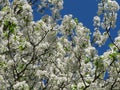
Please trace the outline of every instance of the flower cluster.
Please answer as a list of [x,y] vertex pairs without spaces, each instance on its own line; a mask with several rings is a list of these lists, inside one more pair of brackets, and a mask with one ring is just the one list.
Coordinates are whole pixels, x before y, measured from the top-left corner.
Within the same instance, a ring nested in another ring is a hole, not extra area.
[[[109,32],[111,28],[115,28],[116,26],[115,25],[117,17],[117,12],[119,9],[119,4],[114,0],[101,0],[101,1],[98,5],[98,16],[95,16],[93,22],[94,20],[95,31],[93,35],[93,41],[100,46],[104,44],[109,36]],[[100,27],[102,27],[105,31],[103,34],[103,36],[99,30]],[[99,18],[102,17],[102,19]]]
[[50,8],[50,9],[52,12],[52,16],[55,21],[59,19],[61,19],[60,12],[61,9],[62,11],[63,7],[63,0],[41,0],[40,4],[38,6],[38,11],[42,13],[44,13],[44,12],[46,8]]
[[116,13],[119,9],[119,4],[114,0],[101,0],[101,3],[98,4],[98,15],[102,15],[103,13],[104,18],[103,16],[103,20],[101,24],[103,29],[110,28],[110,27],[114,28],[115,26],[116,21],[117,17],[117,13]]

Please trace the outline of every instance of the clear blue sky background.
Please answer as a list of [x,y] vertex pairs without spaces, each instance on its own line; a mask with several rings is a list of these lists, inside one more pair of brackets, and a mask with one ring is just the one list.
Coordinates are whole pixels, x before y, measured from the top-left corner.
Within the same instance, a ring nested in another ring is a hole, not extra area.
[[[96,15],[98,7],[97,8],[98,2],[99,1],[101,0],[64,0],[64,8],[61,12],[61,14],[62,16],[66,14],[72,14],[73,16],[74,17],[79,19],[79,21],[83,23],[83,25],[90,29],[92,33],[94,30],[93,21],[93,17]],[[113,40],[116,35],[117,37],[117,32],[120,28],[120,10],[119,13],[118,17],[119,19],[117,21],[117,28],[116,28],[113,30],[111,30],[111,35],[113,38]],[[107,40],[107,41],[104,46],[96,48],[98,49],[98,54],[101,54],[109,48],[108,45],[110,44],[110,40]],[[41,15],[39,15],[35,12],[34,11],[35,20],[36,20],[40,19]],[[120,0],[117,0],[119,3],[120,6]],[[46,11],[46,13],[50,13],[48,12]]]

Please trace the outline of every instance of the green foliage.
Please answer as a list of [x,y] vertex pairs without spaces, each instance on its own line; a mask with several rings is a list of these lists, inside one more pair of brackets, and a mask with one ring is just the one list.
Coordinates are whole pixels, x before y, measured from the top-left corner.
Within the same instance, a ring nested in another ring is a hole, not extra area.
[[103,61],[102,58],[98,58],[100,59],[95,60],[95,66],[100,69],[104,67]]
[[115,45],[112,43],[108,45],[110,46],[108,47],[113,47]]
[[21,51],[24,50],[25,47],[23,45],[19,45],[19,48]]
[[6,6],[1,10],[4,11],[8,10],[8,8],[10,7]]
[[118,54],[119,53],[114,52],[116,53],[111,53],[109,56],[110,59],[116,60],[118,58],[116,58]]
[[16,24],[12,22],[8,21],[10,20],[5,20],[4,23],[4,29],[3,27],[4,31],[10,30],[9,31],[9,33],[14,33],[15,27],[16,29]]
[[24,19],[26,23],[30,22],[29,18],[28,17],[24,17]]
[[68,47],[64,47],[65,52],[66,51],[69,51]]
[[16,24],[12,23],[11,22],[11,26],[9,28],[10,32],[13,33],[14,33],[14,30],[16,26]]
[[26,64],[20,63],[19,62],[17,69],[19,71],[23,70],[23,69],[25,65]]
[[76,85],[72,85],[71,88],[73,90],[77,90],[77,86]]
[[7,38],[8,37],[8,33],[6,32],[4,32],[4,37]]
[[91,82],[90,80],[86,80],[86,81],[89,85]]
[[76,23],[77,25],[79,23],[78,18],[75,18],[74,20]]
[[84,90],[84,86],[83,85],[80,89],[80,90]]
[[18,7],[20,10],[23,9],[22,4],[19,4]]
[[85,62],[85,64],[89,63],[91,59],[92,58],[86,57]]
[[5,62],[0,61],[0,68],[5,68],[7,66]]
[[34,27],[34,31],[35,29],[36,31],[41,29],[38,28],[40,27],[35,26],[37,27]]

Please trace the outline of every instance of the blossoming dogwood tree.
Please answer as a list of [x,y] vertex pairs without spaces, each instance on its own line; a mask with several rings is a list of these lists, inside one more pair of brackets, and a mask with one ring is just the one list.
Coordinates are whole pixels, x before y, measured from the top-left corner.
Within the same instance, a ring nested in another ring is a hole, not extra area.
[[[89,29],[85,27],[82,23],[78,22],[78,18],[73,18],[72,15],[65,15],[62,17],[60,17],[60,10],[63,9],[63,0],[42,0],[38,2],[35,0],[11,0],[13,1],[5,0],[0,0],[0,90],[120,90],[120,34],[114,39],[111,37],[110,32],[111,28],[115,28],[115,25],[117,17],[117,12],[119,9],[118,3],[114,0],[100,0],[98,7],[98,15],[93,18],[94,22],[95,30],[91,41],[90,33],[91,33]],[[52,15],[45,15],[39,20],[35,22],[33,19],[33,11],[32,6],[37,4],[38,12],[44,13],[44,8],[48,8],[52,11]],[[111,40],[110,49],[102,55],[98,55],[94,44],[100,46],[104,45],[108,38]],[[104,33],[101,33],[100,28],[104,29]],[[60,25],[57,21],[61,20]],[[59,36],[60,32],[62,34],[60,38]]]

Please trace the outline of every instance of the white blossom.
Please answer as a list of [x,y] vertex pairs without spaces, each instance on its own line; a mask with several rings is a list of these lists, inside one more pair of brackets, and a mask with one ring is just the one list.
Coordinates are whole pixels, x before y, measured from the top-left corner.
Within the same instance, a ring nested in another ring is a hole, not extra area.
[[94,47],[89,47],[85,49],[86,53],[90,56],[95,56],[97,53]]
[[108,5],[112,10],[117,11],[119,10],[119,4],[114,0],[108,0]]
[[94,26],[99,27],[100,25],[100,17],[96,16],[94,18]]
[[29,90],[29,87],[27,83],[25,82],[27,81],[21,81],[23,82],[18,82],[14,85],[13,86],[14,89],[22,90],[21,89]]
[[[96,90],[96,88],[99,90],[104,89],[109,90],[111,86],[115,83],[116,86],[111,89],[119,88],[119,82],[120,60],[119,48],[120,46],[120,35],[114,38],[110,45],[110,48],[101,55],[98,55],[97,50],[96,44],[100,46],[104,45],[109,36],[111,28],[115,28],[116,24],[117,16],[117,11],[119,10],[119,6],[116,0],[100,0],[100,3],[98,5],[98,14],[93,19],[95,28],[94,32],[90,33],[90,30],[75,18],[74,18],[72,14],[64,15],[61,18],[60,11],[63,7],[63,0],[41,0],[41,2],[34,3],[27,0],[14,0],[11,2],[8,0],[0,0],[0,7],[2,4],[2,8],[0,12],[0,90],[6,90],[11,88],[15,90],[37,90],[41,89],[52,90],[60,90],[58,89],[69,90],[73,89],[82,90],[80,89]],[[38,9],[46,10],[46,8],[50,10],[51,15],[44,15],[39,20],[35,21],[33,19],[34,4],[38,4]],[[106,70],[108,70],[109,77],[105,77]],[[91,38],[90,34],[93,34],[93,42],[91,42]],[[58,36],[58,31],[62,34],[60,38]],[[72,38],[69,41],[69,35]],[[103,29],[106,31],[99,31]],[[60,19],[60,23],[58,22]],[[104,79],[107,78],[107,80]]]

